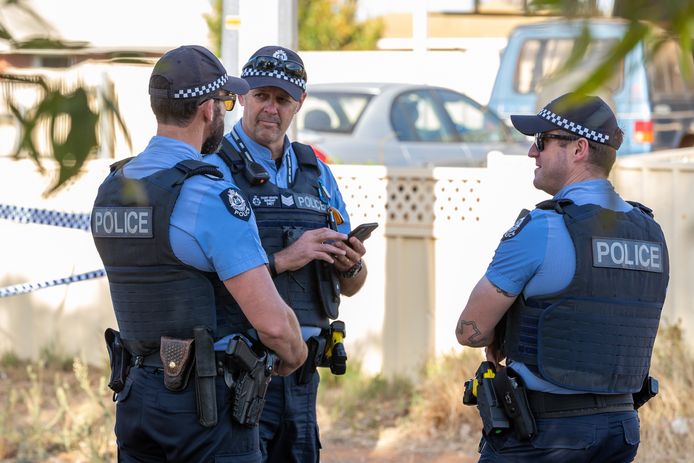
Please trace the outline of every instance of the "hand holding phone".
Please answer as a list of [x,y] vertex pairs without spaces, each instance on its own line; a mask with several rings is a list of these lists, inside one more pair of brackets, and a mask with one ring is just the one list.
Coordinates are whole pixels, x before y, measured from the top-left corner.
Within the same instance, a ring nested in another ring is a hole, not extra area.
[[362,242],[369,238],[372,232],[377,228],[379,224],[375,222],[371,223],[367,223],[361,224],[351,231],[348,235],[347,241],[354,236]]

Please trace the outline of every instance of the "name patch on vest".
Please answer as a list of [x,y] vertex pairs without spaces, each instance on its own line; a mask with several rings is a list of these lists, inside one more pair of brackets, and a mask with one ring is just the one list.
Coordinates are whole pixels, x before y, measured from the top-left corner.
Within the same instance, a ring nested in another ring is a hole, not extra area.
[[225,206],[229,211],[234,216],[245,221],[249,221],[251,210],[251,208],[240,191],[235,188],[228,188],[221,192],[220,196]]
[[660,273],[663,273],[662,251],[662,247],[661,243],[633,240],[622,239],[592,238],[593,267],[616,268],[638,270]]
[[269,207],[271,208],[276,207],[280,207],[280,199],[279,195],[251,195],[250,199],[253,207]]
[[92,235],[96,237],[107,238],[149,238],[153,237],[153,228],[152,224],[153,216],[153,211],[152,207],[95,207],[92,213],[91,220]]

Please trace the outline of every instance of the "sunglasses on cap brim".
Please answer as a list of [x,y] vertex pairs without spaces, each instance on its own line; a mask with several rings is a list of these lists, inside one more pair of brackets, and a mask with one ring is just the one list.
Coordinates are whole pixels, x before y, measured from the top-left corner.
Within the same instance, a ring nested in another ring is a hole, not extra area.
[[285,61],[269,56],[256,56],[246,63],[243,68],[244,71],[249,68],[257,71],[264,72],[281,71],[291,78],[307,80],[307,74],[302,64],[292,61]]

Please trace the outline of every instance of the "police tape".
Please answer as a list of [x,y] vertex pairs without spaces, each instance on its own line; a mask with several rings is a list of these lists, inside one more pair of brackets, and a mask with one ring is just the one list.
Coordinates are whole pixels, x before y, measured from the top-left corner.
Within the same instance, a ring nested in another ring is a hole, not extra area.
[[[90,214],[82,213],[70,213],[43,209],[22,207],[4,204],[0,204],[0,218],[23,224],[31,223],[75,229],[90,231]],[[21,284],[0,288],[0,298],[28,293],[37,290],[101,277],[105,276],[105,269],[100,269],[80,274],[46,281]]]
[[105,270],[103,269],[87,272],[80,274],[52,280],[48,280],[40,282],[28,283],[10,286],[4,288],[0,288],[0,298],[8,297],[28,293],[40,289],[42,289],[80,281],[84,281],[105,276]]
[[24,224],[33,223],[68,228],[79,229],[85,231],[90,231],[90,214],[84,213],[70,213],[43,209],[22,207],[4,204],[0,204],[0,218]]

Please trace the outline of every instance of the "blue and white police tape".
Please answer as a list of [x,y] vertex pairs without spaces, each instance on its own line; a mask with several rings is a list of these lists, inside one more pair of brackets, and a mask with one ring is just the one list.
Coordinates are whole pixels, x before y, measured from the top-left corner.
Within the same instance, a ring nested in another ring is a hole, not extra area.
[[72,213],[16,206],[4,204],[0,204],[0,219],[6,219],[14,222],[23,223],[33,223],[68,228],[79,229],[85,231],[90,231],[90,214],[86,213]]
[[[0,218],[20,223],[33,223],[66,228],[71,228],[86,231],[90,231],[90,214],[84,213],[72,213],[16,206],[4,204],[0,204]],[[0,288],[0,298],[32,292],[36,290],[105,276],[105,269],[100,269],[76,275],[39,282],[21,284]]]
[[48,280],[40,282],[22,284],[10,286],[4,288],[0,288],[0,298],[18,295],[32,292],[36,290],[80,281],[84,281],[105,276],[105,269],[101,269],[93,271],[52,280]]

